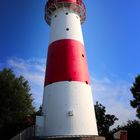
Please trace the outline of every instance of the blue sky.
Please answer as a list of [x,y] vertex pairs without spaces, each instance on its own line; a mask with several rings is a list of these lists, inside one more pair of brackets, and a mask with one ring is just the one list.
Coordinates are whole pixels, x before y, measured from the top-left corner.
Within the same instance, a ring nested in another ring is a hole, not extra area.
[[[130,107],[129,102],[132,97],[129,90],[133,81],[135,76],[140,73],[140,7],[140,0],[84,0],[87,8],[87,17],[86,21],[83,25],[83,34],[85,42],[85,46],[88,60],[89,70],[91,77],[94,102],[97,101],[101,102],[106,108],[108,113],[114,114],[120,119],[115,125],[125,123],[129,119],[135,119],[135,110]],[[17,75],[23,75],[29,80],[34,99],[34,103],[37,107],[41,104],[42,100],[43,86],[45,67],[48,43],[49,27],[45,22],[44,17],[44,7],[46,0],[0,0],[0,70],[4,67],[11,67],[15,71]]]

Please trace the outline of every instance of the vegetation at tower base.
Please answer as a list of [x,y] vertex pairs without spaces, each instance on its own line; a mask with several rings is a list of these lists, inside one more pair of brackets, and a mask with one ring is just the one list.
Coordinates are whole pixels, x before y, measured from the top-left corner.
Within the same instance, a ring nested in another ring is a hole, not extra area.
[[134,99],[130,101],[131,106],[134,108],[136,108],[136,112],[137,112],[136,116],[140,119],[140,75],[139,75],[135,78],[135,82],[134,82],[132,87],[130,88],[132,89],[130,89]]
[[37,116],[42,116],[42,106],[41,104],[38,110],[35,114]]
[[33,106],[32,107],[33,98],[32,100],[32,95],[30,92],[30,88],[27,80],[25,80],[23,76],[16,77],[16,76],[11,69],[8,69],[6,68],[1,71],[0,72],[0,132],[1,138],[4,137],[3,139],[5,140],[10,138],[18,133],[25,128],[31,125],[32,125],[33,121],[32,115],[33,115],[35,110]]
[[[139,140],[140,138],[140,121],[138,120],[129,120],[126,124],[119,126],[118,126],[107,134],[106,136],[106,140],[114,140],[113,135],[114,133],[119,131],[120,130],[125,130],[127,131],[128,139],[129,140]],[[133,96],[133,100],[130,101],[130,105],[134,108],[136,108],[136,115],[140,120],[140,75],[137,75],[135,78],[135,80],[133,84],[130,89],[131,92]]]
[[99,135],[103,136],[107,136],[109,134],[109,130],[110,126],[111,126],[116,122],[114,121],[118,120],[117,116],[116,118],[115,115],[106,114],[106,110],[104,106],[98,102],[96,102],[95,106],[94,104],[95,110],[95,111],[97,122],[98,131]]

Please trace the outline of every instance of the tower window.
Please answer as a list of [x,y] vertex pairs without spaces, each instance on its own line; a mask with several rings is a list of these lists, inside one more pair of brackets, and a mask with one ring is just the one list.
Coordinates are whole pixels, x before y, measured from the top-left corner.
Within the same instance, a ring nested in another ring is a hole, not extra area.
[[66,31],[69,31],[69,28],[66,28]]
[[82,57],[84,57],[84,54],[82,54]]

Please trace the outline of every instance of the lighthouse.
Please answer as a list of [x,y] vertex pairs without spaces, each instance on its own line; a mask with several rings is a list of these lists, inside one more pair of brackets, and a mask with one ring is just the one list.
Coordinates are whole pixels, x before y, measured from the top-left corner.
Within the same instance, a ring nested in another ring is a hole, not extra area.
[[84,22],[86,18],[86,9],[84,3],[80,0],[48,0],[46,4],[45,11],[45,19],[47,23],[50,27],[50,34],[47,59],[45,79],[44,86],[43,103],[42,108],[42,116],[36,116],[36,136],[43,137],[60,137],[64,138],[69,137],[81,137],[94,136],[98,135],[95,114],[89,75],[84,44],[81,26]]

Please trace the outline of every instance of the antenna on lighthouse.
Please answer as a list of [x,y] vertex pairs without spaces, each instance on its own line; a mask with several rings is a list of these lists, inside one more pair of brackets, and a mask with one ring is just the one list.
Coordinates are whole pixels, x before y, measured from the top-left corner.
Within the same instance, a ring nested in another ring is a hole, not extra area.
[[50,34],[46,72],[44,85],[43,106],[43,112],[42,116],[36,118],[36,136],[42,137],[57,138],[85,137],[98,135],[93,101],[89,75],[84,46],[81,24],[85,21],[86,17],[86,9],[84,3],[80,0],[48,0],[46,4],[45,11],[45,19],[51,29]]

